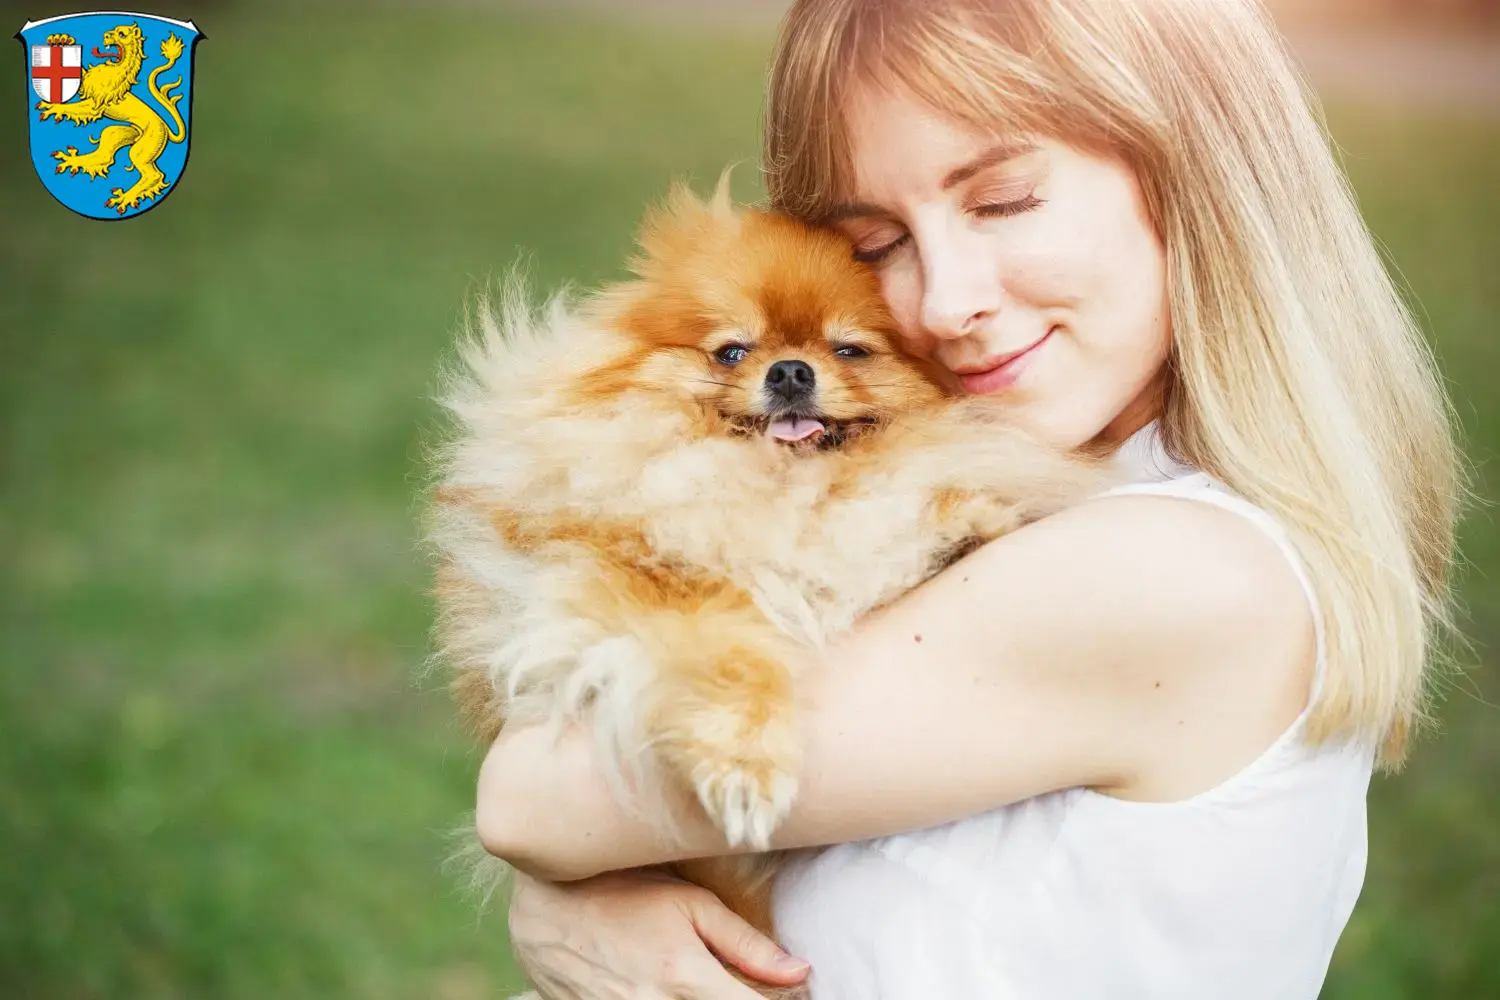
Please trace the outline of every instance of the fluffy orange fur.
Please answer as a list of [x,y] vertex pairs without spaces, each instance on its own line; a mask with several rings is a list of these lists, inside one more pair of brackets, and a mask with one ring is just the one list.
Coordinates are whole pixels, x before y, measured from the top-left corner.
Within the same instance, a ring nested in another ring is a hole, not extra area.
[[[841,237],[768,212],[731,207],[723,183],[708,204],[679,186],[642,227],[633,278],[574,303],[559,297],[535,312],[513,284],[496,312],[486,305],[444,402],[456,419],[430,509],[437,556],[438,647],[455,671],[454,690],[475,732],[487,741],[505,724],[587,717],[638,804],[656,779],[687,787],[733,845],[765,849],[797,790],[796,682],[826,642],[974,546],[1090,494],[1101,485],[1099,464],[1044,448],[1011,426],[990,402],[949,397],[930,368],[902,352],[875,278]],[[770,932],[769,882],[774,854],[692,862],[681,871],[718,892],[750,922]]]

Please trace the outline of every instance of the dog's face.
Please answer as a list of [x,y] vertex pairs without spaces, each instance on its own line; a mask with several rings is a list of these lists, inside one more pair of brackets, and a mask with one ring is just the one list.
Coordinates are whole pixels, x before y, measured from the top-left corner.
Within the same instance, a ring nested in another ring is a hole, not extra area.
[[640,240],[644,255],[632,263],[641,280],[630,284],[616,324],[642,347],[608,380],[625,379],[635,388],[680,395],[720,418],[725,433],[757,433],[788,445],[827,447],[842,443],[850,434],[942,398],[944,393],[929,366],[903,353],[873,273],[853,259],[851,247],[842,236],[812,228],[787,217],[756,210],[732,211],[722,197],[707,206],[679,188],[666,209],[649,219]]

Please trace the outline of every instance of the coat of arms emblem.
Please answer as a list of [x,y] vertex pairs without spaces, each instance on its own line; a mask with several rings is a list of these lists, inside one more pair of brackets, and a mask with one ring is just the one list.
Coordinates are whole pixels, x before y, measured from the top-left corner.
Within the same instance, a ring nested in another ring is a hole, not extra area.
[[26,24],[17,35],[26,50],[31,157],[45,187],[59,202],[77,213],[100,220],[136,216],[161,202],[180,179],[187,161],[191,104],[192,52],[202,33],[190,22],[139,13],[102,12],[66,15]]

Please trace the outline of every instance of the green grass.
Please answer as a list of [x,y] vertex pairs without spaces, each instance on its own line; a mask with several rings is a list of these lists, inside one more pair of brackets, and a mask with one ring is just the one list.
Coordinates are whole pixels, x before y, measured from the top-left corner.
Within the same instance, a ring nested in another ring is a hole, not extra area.
[[[198,49],[192,158],[180,190],[142,219],[106,225],[74,217],[43,193],[27,161],[17,99],[0,144],[0,861],[0,980],[8,997],[53,998],[484,998],[518,985],[497,914],[480,920],[440,869],[445,837],[471,803],[474,762],[440,694],[417,684],[430,615],[413,505],[423,440],[436,418],[428,393],[466,295],[527,253],[540,286],[614,276],[641,208],[681,175],[705,188],[727,161],[742,160],[736,191],[754,197],[759,91],[768,41],[764,34],[572,23],[544,18],[392,9],[349,18],[245,5],[190,9],[209,37]],[[1408,773],[1373,789],[1370,876],[1326,992],[1336,998],[1500,996],[1500,738],[1495,727],[1500,688],[1486,651],[1500,635],[1500,537],[1485,514],[1469,523],[1466,592],[1483,661],[1443,705],[1446,734],[1421,746]],[[1334,120],[1371,222],[1409,278],[1453,378],[1477,459],[1491,463],[1500,437],[1494,262],[1500,258],[1499,127],[1344,112]]]

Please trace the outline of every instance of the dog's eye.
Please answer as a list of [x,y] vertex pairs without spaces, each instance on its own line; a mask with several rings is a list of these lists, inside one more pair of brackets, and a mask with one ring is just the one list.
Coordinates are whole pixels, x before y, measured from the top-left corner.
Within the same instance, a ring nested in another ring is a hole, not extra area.
[[857,345],[847,344],[836,348],[834,352],[837,356],[844,358],[861,358],[869,356],[870,352],[866,349]]
[[749,354],[749,349],[741,344],[728,344],[718,349],[714,356],[719,362],[728,365],[733,365],[742,361]]

